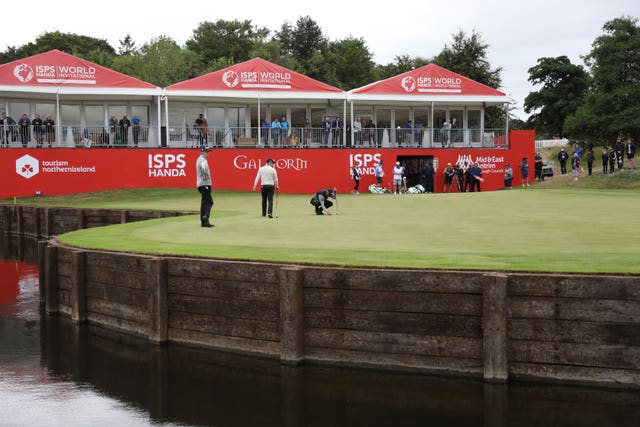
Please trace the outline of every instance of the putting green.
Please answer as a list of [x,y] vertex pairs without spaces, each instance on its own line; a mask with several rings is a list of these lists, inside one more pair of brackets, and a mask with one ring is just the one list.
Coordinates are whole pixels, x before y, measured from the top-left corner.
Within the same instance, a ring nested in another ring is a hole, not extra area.
[[[317,216],[309,204],[310,195],[279,195],[274,219],[260,217],[260,193],[214,192],[213,229],[200,228],[198,216],[192,215],[76,231],[59,237],[63,243],[91,248],[164,254],[301,263],[410,268],[465,269],[601,273],[640,273],[640,218],[638,214],[638,193],[634,191],[609,191],[585,189],[516,189],[508,191],[456,194],[404,195],[338,194],[338,215]],[[165,190],[151,190],[149,198],[140,198],[145,189],[129,202],[120,200],[119,208],[177,209],[197,212],[199,208],[199,196],[195,190]],[[336,212],[336,205],[329,210]]]

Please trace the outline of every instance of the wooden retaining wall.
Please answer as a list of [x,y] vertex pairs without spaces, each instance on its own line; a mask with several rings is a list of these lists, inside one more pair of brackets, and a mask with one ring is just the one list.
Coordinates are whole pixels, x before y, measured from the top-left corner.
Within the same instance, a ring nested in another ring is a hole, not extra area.
[[158,343],[174,343],[251,354],[280,360],[284,364],[314,363],[470,376],[498,382],[519,378],[630,387],[640,387],[640,281],[638,276],[533,274],[324,267],[172,257],[160,257],[74,249],[52,241],[41,243],[41,267],[44,271],[47,313],[59,313],[80,322],[87,322],[139,335]]
[[[141,336],[157,343],[175,343],[256,355],[279,360],[288,365],[315,363],[472,376],[499,383],[516,378],[628,387],[640,387],[640,276],[613,275],[539,274],[324,267],[175,257],[159,257],[69,248],[54,241],[39,242],[41,300],[48,314],[62,314],[79,323],[86,322]],[[151,212],[48,208],[0,205],[0,229],[7,233],[46,238],[80,228],[185,214],[180,212]]]
[[0,230],[6,234],[12,234],[37,238],[47,238],[80,229],[139,221],[150,219],[192,214],[187,212],[101,209],[83,209],[13,205],[0,205]]

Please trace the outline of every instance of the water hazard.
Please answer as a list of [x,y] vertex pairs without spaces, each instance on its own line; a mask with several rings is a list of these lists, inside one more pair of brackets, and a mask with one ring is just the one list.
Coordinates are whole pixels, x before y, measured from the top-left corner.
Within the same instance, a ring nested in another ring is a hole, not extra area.
[[85,325],[79,326],[62,317],[44,315],[40,309],[36,241],[0,236],[2,240],[0,262],[0,426],[93,426],[204,425],[227,426],[414,426],[418,425],[455,426],[636,426],[640,417],[640,392],[632,391],[535,384],[486,385],[479,381],[437,378],[425,376],[315,367],[287,368],[274,361],[175,346],[158,347],[133,337]]

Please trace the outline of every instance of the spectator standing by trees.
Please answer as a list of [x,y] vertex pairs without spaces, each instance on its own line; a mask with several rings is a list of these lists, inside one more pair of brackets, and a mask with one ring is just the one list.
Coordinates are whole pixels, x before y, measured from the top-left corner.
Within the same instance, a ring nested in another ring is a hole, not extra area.
[[608,172],[609,154],[607,150],[603,148],[601,157],[603,172],[603,173],[605,176]]
[[627,142],[625,146],[625,153],[629,162],[631,168],[634,169],[636,168],[635,161],[636,144],[635,144],[630,136],[627,138]]
[[586,154],[587,165],[588,171],[588,175],[591,176],[592,174],[593,165],[595,158],[595,156],[592,149],[589,149]]
[[561,168],[561,174],[566,176],[567,172],[567,162],[569,158],[568,154],[564,148],[561,148],[561,151],[559,152],[557,157]]
[[581,170],[580,163],[580,158],[578,154],[574,152],[572,158],[572,168],[573,180],[576,181],[578,180],[578,177]]
[[538,181],[543,181],[544,179],[543,174],[542,176],[543,160],[541,155],[539,152],[535,153],[534,161],[535,173],[535,179]]

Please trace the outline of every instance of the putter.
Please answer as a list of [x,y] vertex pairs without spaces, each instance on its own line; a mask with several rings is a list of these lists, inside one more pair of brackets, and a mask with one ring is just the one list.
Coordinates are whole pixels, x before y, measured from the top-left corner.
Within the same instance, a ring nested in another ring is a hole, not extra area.
[[274,213],[274,218],[279,218],[277,214],[279,210],[278,208],[279,202],[278,194],[279,192],[277,188],[275,191],[275,199],[276,197]]
[[337,194],[338,196],[337,189],[334,185],[335,196],[336,195],[335,199],[336,203],[335,202],[336,207],[336,211],[335,214],[338,215],[340,214],[338,207],[338,201]]

